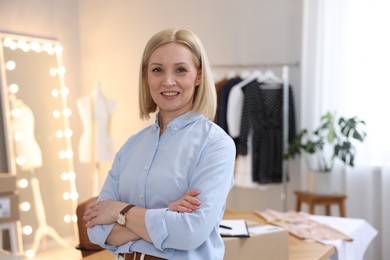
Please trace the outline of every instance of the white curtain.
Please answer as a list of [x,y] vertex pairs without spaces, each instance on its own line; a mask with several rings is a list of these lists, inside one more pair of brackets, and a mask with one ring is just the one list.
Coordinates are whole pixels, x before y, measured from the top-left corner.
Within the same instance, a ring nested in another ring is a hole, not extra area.
[[[364,143],[357,145],[356,167],[347,169],[346,189],[348,217],[364,218],[376,228],[379,232],[366,254],[365,259],[390,259],[390,204],[387,200],[390,196],[390,141],[387,137],[390,133],[390,82],[389,78],[390,72],[390,1],[386,0],[304,0],[303,40],[302,59],[302,94],[301,127],[312,128],[318,124],[320,116],[327,111],[331,111],[343,116],[357,116],[366,122],[367,138]],[[303,180],[302,185],[307,185]]]

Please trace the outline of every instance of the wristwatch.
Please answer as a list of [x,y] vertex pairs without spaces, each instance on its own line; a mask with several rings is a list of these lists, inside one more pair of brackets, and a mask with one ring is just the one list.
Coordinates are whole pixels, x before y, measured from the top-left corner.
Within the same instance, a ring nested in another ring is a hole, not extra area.
[[129,210],[136,205],[128,204],[130,205],[128,205],[120,211],[120,212],[117,217],[117,223],[123,226],[127,225],[126,224],[126,215]]

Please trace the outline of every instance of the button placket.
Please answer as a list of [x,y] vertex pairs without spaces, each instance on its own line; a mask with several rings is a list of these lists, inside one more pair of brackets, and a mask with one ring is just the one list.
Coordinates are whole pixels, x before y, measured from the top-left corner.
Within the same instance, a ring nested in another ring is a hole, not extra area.
[[159,132],[157,130],[160,128],[157,126],[155,126],[151,129],[153,129],[153,134],[156,139],[155,138],[155,143],[150,145],[152,149],[149,150],[150,154],[149,155],[150,157],[144,161],[144,167],[143,165],[144,174],[141,175],[139,179],[138,192],[138,199],[139,203],[145,207],[146,207],[146,184],[149,172],[151,168],[155,154],[157,153],[158,147],[160,140]]

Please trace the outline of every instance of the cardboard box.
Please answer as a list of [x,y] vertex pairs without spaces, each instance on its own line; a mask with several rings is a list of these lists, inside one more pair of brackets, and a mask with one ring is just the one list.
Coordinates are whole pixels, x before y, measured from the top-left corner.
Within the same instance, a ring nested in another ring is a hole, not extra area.
[[0,194],[5,193],[14,192],[16,189],[16,177],[17,176],[6,173],[0,173]]
[[279,227],[268,225],[262,225],[255,223],[248,223],[248,227],[250,235],[250,238],[228,237],[224,238],[225,246],[225,255],[224,260],[250,259],[263,260],[281,260],[288,259],[288,231]]
[[19,220],[19,211],[18,207],[19,201],[19,195],[13,192],[9,193],[0,193],[0,223],[5,223]]
[[[288,231],[279,227],[268,225],[261,225],[257,223],[248,222],[248,226],[250,234],[250,237],[246,238],[232,237],[224,237],[225,247],[225,253],[224,260],[244,260],[248,259],[265,260],[288,260]],[[115,256],[106,250],[104,250],[88,256],[82,259],[89,260],[111,260]]]

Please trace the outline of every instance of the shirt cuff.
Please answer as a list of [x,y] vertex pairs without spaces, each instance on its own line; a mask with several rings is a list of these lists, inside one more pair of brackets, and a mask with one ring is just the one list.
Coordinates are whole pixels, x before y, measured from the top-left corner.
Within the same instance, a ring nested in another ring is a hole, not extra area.
[[88,228],[87,230],[89,238],[91,242],[98,245],[111,251],[116,251],[117,247],[118,246],[112,246],[106,243],[107,238],[111,232],[115,224],[110,224],[108,225],[96,225],[92,228]]
[[164,250],[163,245],[164,240],[167,238],[168,234],[168,230],[166,225],[165,216],[165,215],[168,210],[167,208],[162,208],[164,209],[149,209],[146,211],[145,220],[146,227],[150,237],[153,243],[156,248],[162,251]]

